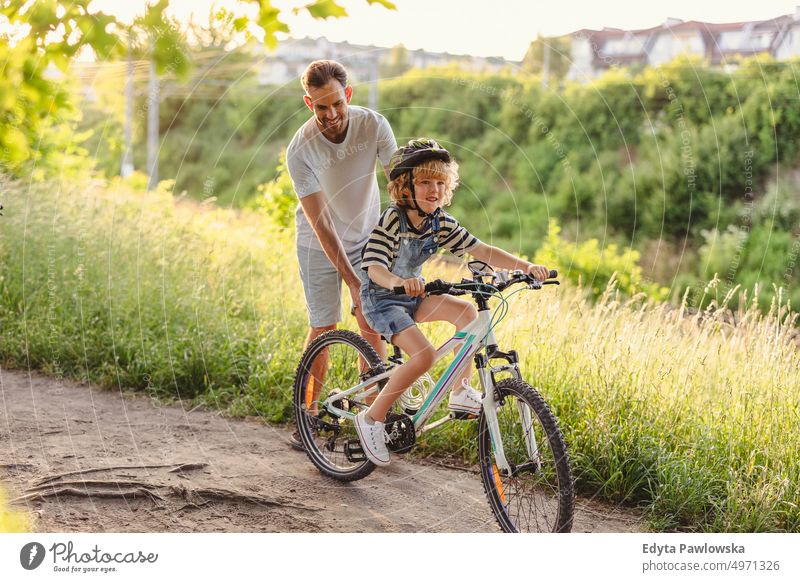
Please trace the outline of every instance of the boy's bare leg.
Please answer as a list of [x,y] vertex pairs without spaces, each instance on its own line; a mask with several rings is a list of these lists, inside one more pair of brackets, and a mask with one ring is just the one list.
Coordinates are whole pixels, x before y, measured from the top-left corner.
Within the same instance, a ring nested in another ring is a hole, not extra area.
[[[455,325],[457,330],[460,331],[477,318],[477,310],[473,305],[450,296],[442,295],[438,296],[427,296],[421,303],[415,315],[415,319],[419,322],[447,321]],[[469,383],[472,371],[472,365],[470,362],[456,379],[452,392],[457,393],[463,390],[462,380],[466,379]],[[456,355],[460,348],[456,348],[453,355]]]
[[392,342],[409,355],[409,359],[397,368],[366,413],[371,419],[382,422],[392,405],[405,391],[409,386],[433,365],[436,355],[435,349],[415,325],[393,335]]

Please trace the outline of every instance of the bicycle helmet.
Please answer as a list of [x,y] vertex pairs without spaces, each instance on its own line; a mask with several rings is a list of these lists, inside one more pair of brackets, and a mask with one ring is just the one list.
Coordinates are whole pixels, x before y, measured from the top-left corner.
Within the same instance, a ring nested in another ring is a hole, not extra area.
[[418,165],[427,160],[436,159],[449,163],[451,159],[450,153],[431,138],[418,138],[408,142],[406,146],[399,148],[393,155],[389,164],[389,180],[395,180],[404,173],[409,173],[409,187],[411,195],[407,202],[409,207],[416,210],[421,217],[433,218],[440,210],[429,214],[422,211],[416,201],[413,177],[413,169]]
[[394,180],[404,172],[410,172],[418,165],[424,161],[430,159],[438,159],[448,163],[452,160],[448,151],[440,146],[436,141],[430,138],[419,138],[414,140],[409,141],[407,145],[400,148],[393,154],[389,164],[389,176],[390,180]]

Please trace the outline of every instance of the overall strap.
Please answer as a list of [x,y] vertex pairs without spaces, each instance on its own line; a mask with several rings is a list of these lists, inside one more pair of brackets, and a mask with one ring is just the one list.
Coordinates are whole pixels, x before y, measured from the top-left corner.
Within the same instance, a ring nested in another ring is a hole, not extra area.
[[399,217],[399,221],[400,233],[406,233],[410,230],[407,215],[405,211],[402,207],[394,206]]
[[430,219],[430,223],[431,235],[433,239],[437,242],[437,246],[440,246],[441,217],[442,213],[441,208],[438,208],[433,214]]
[[392,260],[388,271],[393,272],[394,267],[402,245],[402,238],[401,234],[408,232],[408,226],[407,219],[404,209],[393,203],[389,208],[394,208],[398,216],[399,222],[398,236],[394,246]]

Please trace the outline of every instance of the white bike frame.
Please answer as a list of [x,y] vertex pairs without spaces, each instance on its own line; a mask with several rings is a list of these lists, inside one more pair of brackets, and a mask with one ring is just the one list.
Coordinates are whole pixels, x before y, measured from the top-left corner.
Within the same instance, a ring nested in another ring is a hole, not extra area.
[[[453,419],[451,415],[430,423],[426,423],[456,380],[478,352],[490,345],[497,345],[492,327],[492,315],[490,310],[478,311],[478,318],[456,334],[437,349],[435,361],[439,361],[454,350],[459,349],[453,360],[438,380],[412,419],[417,434],[422,434]],[[491,367],[488,365],[478,369],[481,386],[484,394],[482,405],[489,430],[496,463],[499,470],[510,473],[511,469],[505,455],[497,418],[497,409],[492,374],[503,371],[509,371],[513,374],[518,374],[517,366],[509,364]],[[353,419],[355,414],[332,405],[345,397],[366,405],[364,398],[378,390],[378,383],[391,377],[398,367],[394,367],[346,390],[332,395],[322,402],[321,406],[330,414],[337,417]],[[532,429],[532,421],[528,407],[520,406],[520,413],[525,433],[526,446],[531,460],[538,460],[538,449]]]

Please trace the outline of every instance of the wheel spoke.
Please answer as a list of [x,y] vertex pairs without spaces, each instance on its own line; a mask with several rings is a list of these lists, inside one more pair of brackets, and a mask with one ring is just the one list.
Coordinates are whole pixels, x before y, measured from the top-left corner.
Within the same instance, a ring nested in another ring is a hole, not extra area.
[[[369,344],[361,337],[351,331],[337,330],[325,333],[311,343],[303,356],[295,381],[295,398],[296,420],[309,456],[320,471],[331,477],[342,480],[351,480],[365,477],[374,467],[368,460],[348,455],[345,448],[348,441],[359,441],[352,421],[345,417],[340,417],[325,409],[322,403],[330,398],[353,387],[361,381],[362,367],[372,367],[380,364],[380,359]],[[346,398],[334,401],[329,406],[354,412],[354,403]]]
[[515,380],[503,380],[497,387],[504,404],[497,409],[498,426],[507,462],[512,468],[511,474],[499,474],[499,484],[492,468],[495,462],[486,416],[482,415],[479,430],[479,445],[482,463],[482,475],[489,499],[499,523],[504,530],[530,532],[567,530],[571,525],[573,505],[572,496],[572,482],[563,439],[552,415],[541,397],[525,383]]

